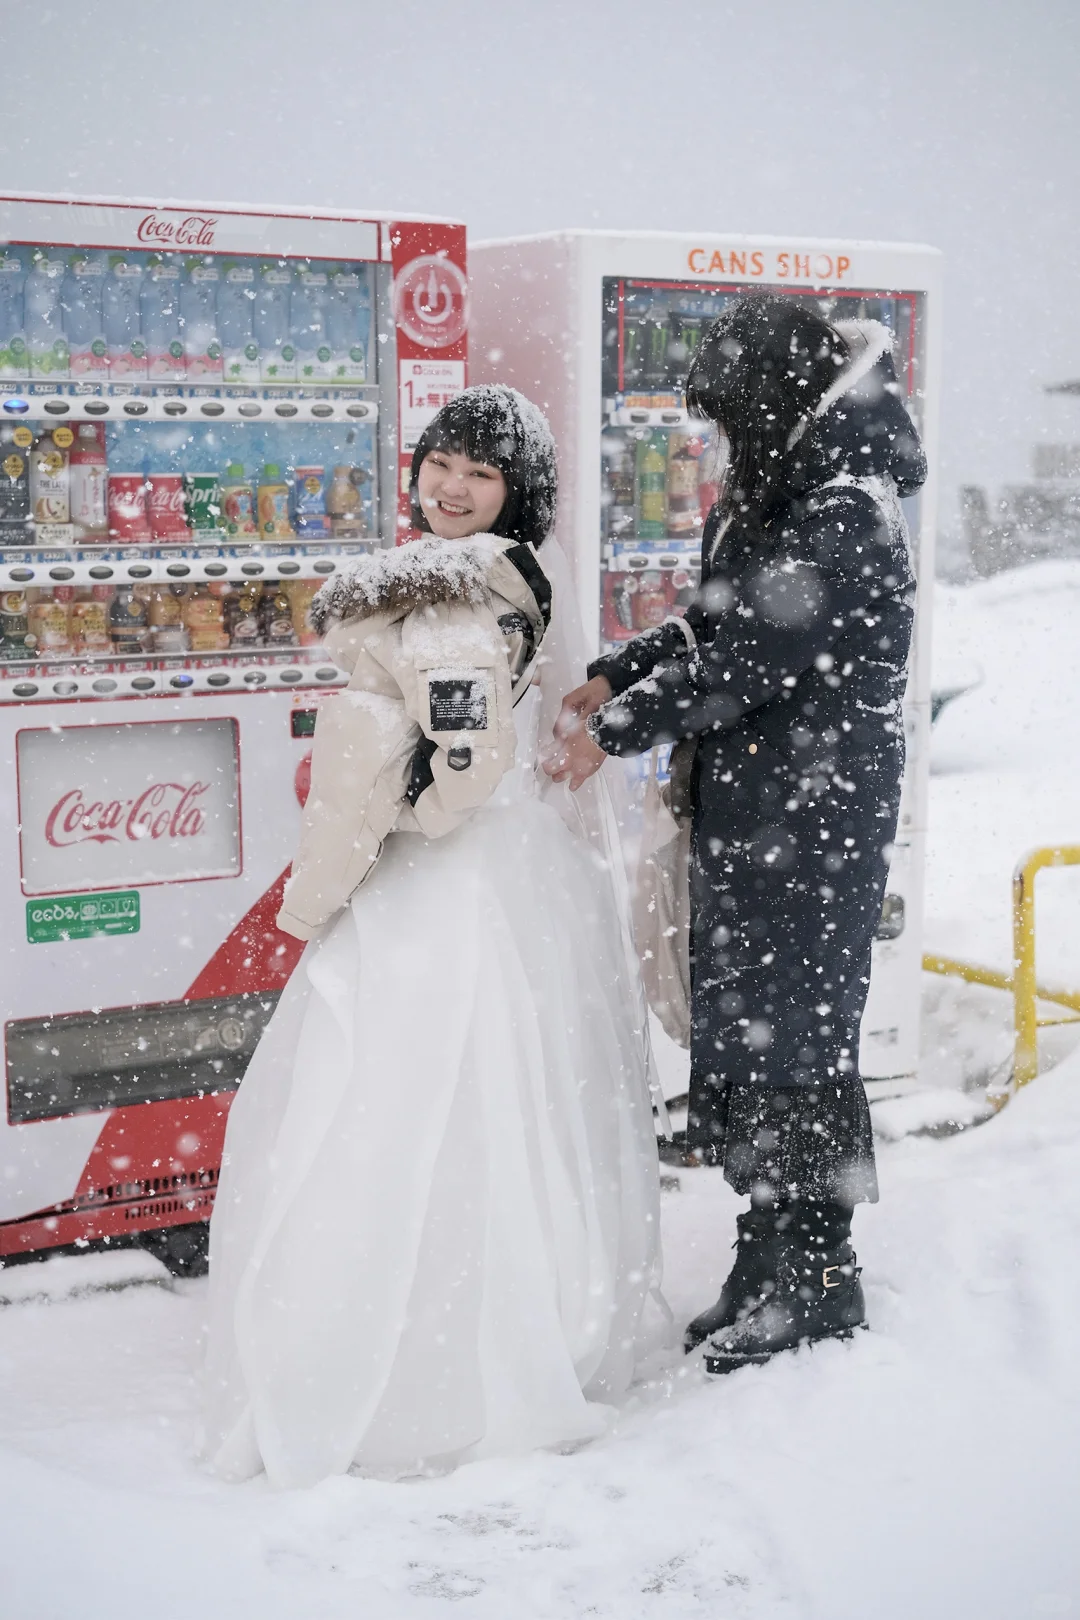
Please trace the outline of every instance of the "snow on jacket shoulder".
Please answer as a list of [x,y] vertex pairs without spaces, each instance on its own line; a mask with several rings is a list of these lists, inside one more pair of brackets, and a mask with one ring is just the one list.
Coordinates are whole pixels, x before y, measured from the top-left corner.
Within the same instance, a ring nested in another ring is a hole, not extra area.
[[338,911],[371,873],[388,834],[396,827],[438,837],[454,829],[490,797],[514,761],[516,743],[512,711],[518,680],[535,655],[550,617],[551,590],[532,548],[483,534],[464,541],[421,540],[372,555],[326,584],[313,603],[312,620],[333,659],[351,675],[347,686],[320,707],[300,840],[277,923],[286,932],[305,940]]

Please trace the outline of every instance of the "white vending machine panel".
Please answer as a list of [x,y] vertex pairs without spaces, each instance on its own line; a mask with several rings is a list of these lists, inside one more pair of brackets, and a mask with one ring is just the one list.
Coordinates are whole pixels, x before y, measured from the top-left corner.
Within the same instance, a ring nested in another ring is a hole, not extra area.
[[[686,410],[684,389],[690,363],[704,331],[730,300],[756,288],[807,302],[829,319],[875,319],[891,332],[897,372],[929,456],[930,476],[920,495],[905,503],[919,579],[933,581],[938,379],[940,366],[941,258],[932,248],[896,244],[658,233],[568,232],[470,245],[472,371],[475,381],[508,381],[534,399],[548,413],[559,448],[559,536],[573,563],[584,625],[597,648],[611,647],[686,607],[699,581],[701,530],[722,475],[722,446]],[[908,764],[887,900],[875,944],[872,983],[862,1028],[861,1063],[865,1078],[893,1082],[913,1076],[918,1063],[922,898],[928,772],[930,590],[920,593],[906,710]]]

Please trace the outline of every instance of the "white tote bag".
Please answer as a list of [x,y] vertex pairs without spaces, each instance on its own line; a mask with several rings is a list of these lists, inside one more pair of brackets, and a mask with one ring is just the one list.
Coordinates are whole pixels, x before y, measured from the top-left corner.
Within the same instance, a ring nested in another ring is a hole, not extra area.
[[659,749],[652,750],[645,794],[642,833],[633,909],[634,930],[648,1002],[668,1036],[684,1050],[690,1046],[690,915],[689,872],[691,823],[688,816],[676,816],[672,811],[670,785],[662,789],[657,776]]

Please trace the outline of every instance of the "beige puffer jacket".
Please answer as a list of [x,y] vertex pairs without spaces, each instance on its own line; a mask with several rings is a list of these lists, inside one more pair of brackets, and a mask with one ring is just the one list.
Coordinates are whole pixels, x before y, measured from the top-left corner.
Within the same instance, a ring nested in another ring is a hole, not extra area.
[[345,904],[374,868],[386,837],[393,828],[416,830],[435,838],[456,828],[490,797],[515,759],[514,701],[524,690],[550,616],[551,588],[531,547],[483,534],[461,542],[425,539],[371,555],[324,586],[313,603],[312,618],[335,662],[350,673],[349,685],[320,707],[314,743],[310,791],[304,811],[300,842],[277,921],[279,928],[306,941]]

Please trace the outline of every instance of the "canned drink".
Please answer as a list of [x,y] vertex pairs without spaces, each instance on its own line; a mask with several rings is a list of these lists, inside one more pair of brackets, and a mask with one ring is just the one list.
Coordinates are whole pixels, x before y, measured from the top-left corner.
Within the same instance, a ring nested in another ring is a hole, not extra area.
[[221,527],[221,502],[218,478],[214,473],[186,474],[184,480],[186,499],[187,521],[190,528],[196,535],[203,533],[217,533]]
[[108,476],[108,530],[110,538],[136,543],[146,543],[151,537],[147,509],[147,494],[146,483],[142,475],[137,473],[116,473]]
[[190,540],[190,531],[187,519],[183,476],[179,473],[152,473],[149,477],[148,508],[149,523],[152,536],[155,540],[166,542]]

